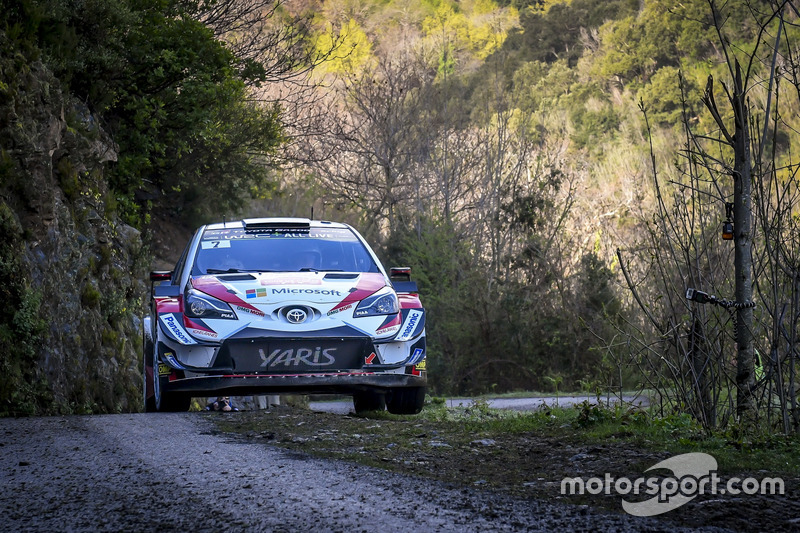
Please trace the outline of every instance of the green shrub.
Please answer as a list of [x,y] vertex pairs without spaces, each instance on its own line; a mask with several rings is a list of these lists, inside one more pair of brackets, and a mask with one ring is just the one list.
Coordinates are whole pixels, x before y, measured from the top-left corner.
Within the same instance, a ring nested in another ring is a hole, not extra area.
[[56,173],[58,177],[59,184],[66,198],[70,201],[76,200],[80,194],[80,183],[78,178],[78,174],[70,160],[66,157],[62,157],[58,162],[56,166]]
[[39,375],[37,362],[38,354],[46,329],[46,323],[41,312],[42,293],[31,288],[22,260],[22,230],[14,214],[5,202],[0,202],[0,231],[6,238],[0,242],[0,300],[4,301],[0,309],[0,416],[36,414],[47,410],[53,401],[45,379]]
[[84,287],[81,296],[81,302],[84,307],[95,307],[100,301],[101,297],[101,293],[91,283],[87,283]]

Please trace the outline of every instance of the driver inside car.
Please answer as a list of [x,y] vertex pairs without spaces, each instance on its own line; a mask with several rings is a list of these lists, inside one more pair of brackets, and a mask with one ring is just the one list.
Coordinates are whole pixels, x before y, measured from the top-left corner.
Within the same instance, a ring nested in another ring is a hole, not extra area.
[[226,272],[230,271],[232,272],[245,270],[245,264],[238,258],[229,253],[228,253],[223,257],[217,258],[211,266],[206,271],[221,272]]
[[313,270],[319,270],[321,266],[320,255],[317,251],[303,251],[295,254],[292,258],[292,267],[294,271]]

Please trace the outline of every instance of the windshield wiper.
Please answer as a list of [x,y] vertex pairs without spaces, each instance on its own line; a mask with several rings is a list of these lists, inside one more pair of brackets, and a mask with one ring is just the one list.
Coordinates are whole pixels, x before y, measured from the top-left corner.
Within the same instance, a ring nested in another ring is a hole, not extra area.
[[206,274],[217,274],[240,273],[248,273],[271,272],[275,271],[269,270],[248,269],[244,269],[230,268],[225,270],[219,269],[210,268],[206,270]]
[[318,269],[311,267],[306,267],[299,269],[299,272],[343,272],[343,270],[339,269]]

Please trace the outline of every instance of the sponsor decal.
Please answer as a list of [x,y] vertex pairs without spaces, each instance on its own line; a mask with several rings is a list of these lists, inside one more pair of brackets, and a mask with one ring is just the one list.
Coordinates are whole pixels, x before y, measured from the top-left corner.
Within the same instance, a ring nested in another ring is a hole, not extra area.
[[162,322],[170,332],[174,335],[177,340],[183,344],[195,344],[196,342],[190,338],[188,334],[178,322],[173,315],[161,315],[160,318]]
[[246,290],[246,298],[248,299],[266,297],[267,293],[266,289],[262,288],[256,289],[250,289]]
[[270,276],[261,279],[260,283],[265,286],[272,285],[318,285],[322,284],[322,280],[319,278],[306,275],[304,276],[282,276],[278,277]]
[[228,248],[230,248],[230,241],[224,240],[205,240],[201,241],[201,245],[202,249]]
[[321,230],[314,228],[307,230],[301,230],[285,228],[278,228],[250,231],[249,232],[242,228],[230,228],[225,230],[208,230],[204,232],[203,237],[205,239],[209,237],[213,238],[234,239],[276,238],[309,239],[307,238],[325,239],[333,239],[351,242],[356,241],[355,237],[348,229],[328,228]]
[[352,308],[354,304],[349,304],[343,307],[333,309],[326,314],[329,316],[331,316],[343,311],[347,310]]
[[415,366],[416,369],[422,371],[426,370],[426,360],[423,360],[418,363]]
[[273,288],[272,291],[273,294],[304,294],[341,296],[341,292],[337,290],[330,289],[292,288],[281,288],[279,289]]
[[245,313],[250,314],[261,317],[265,316],[265,313],[258,310],[254,308],[245,307],[237,305],[236,304],[235,309],[238,311]]
[[172,370],[167,364],[163,363],[159,363],[158,366],[158,374],[159,376],[163,376],[171,374]]
[[377,357],[375,352],[372,352],[369,356],[365,357],[365,364],[373,364],[373,362],[375,359]]
[[277,238],[310,238],[311,236],[307,233],[296,233],[286,232],[283,230],[277,229],[270,232],[257,232],[239,233],[239,230],[235,230],[237,233],[219,236],[224,239],[234,240],[245,239]]
[[334,348],[323,349],[320,347],[313,348],[282,349],[280,348],[273,350],[268,356],[263,349],[259,349],[259,354],[262,360],[261,367],[274,368],[281,366],[286,367],[296,367],[301,364],[320,367],[332,365],[335,361],[334,352],[338,349]]
[[[254,235],[257,237],[272,237],[295,238],[309,238],[312,236],[307,232],[293,232],[281,229],[277,229],[270,233],[255,233]],[[324,235],[322,237],[328,237],[330,236]]]
[[218,333],[208,330],[198,329],[194,328],[189,330],[190,333],[196,336],[201,336],[211,338],[218,338]]
[[403,325],[402,332],[398,335],[397,340],[405,340],[410,339],[412,335],[423,314],[421,311],[410,311]]
[[376,330],[377,335],[378,334],[383,334],[392,333],[397,331],[400,329],[400,325],[391,325],[387,327],[384,327],[386,328]]

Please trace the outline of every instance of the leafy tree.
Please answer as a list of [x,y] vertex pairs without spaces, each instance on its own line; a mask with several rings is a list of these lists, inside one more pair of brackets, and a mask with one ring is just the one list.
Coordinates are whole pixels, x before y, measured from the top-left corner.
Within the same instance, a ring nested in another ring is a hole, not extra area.
[[514,75],[514,83],[516,90],[521,93],[523,99],[521,104],[524,108],[534,111],[539,110],[544,103],[555,105],[559,97],[569,94],[573,85],[578,81],[575,71],[567,66],[566,61],[560,61],[548,64],[537,61],[533,61],[524,64]]
[[351,18],[341,26],[337,33],[334,33],[333,27],[329,24],[324,33],[317,39],[316,46],[320,54],[324,54],[336,47],[336,52],[329,57],[321,66],[321,70],[335,74],[341,74],[356,73],[365,68],[372,57],[372,43],[357,21]]
[[[137,12],[138,24],[131,29],[126,40],[126,56],[121,79],[126,81],[115,88],[115,101],[106,112],[111,130],[121,149],[119,161],[110,184],[128,200],[136,195],[169,204],[181,212],[190,198],[194,212],[200,211],[211,203],[222,209],[236,209],[239,198],[253,186],[263,185],[268,179],[266,167],[255,157],[269,155],[281,140],[277,108],[260,106],[247,100],[246,80],[238,78],[236,57],[220,41],[216,40],[208,27],[187,15],[170,16],[170,11],[149,8]],[[221,193],[219,197],[196,194],[213,187]]]
[[[251,96],[248,86],[264,81],[275,66],[258,62],[258,57],[239,58],[201,19],[203,10],[231,2],[209,3],[198,0],[114,0],[107,2],[56,0],[9,1],[7,27],[15,32],[28,31],[65,87],[103,117],[104,127],[119,145],[119,159],[109,178],[119,205],[132,223],[139,219],[143,205],[168,205],[180,214],[199,214],[213,205],[221,210],[233,210],[253,187],[265,187],[269,180],[268,159],[283,139],[278,106],[258,104]],[[220,193],[219,199],[199,192],[213,188]]]
[[635,0],[618,0],[598,2],[593,0],[574,0],[568,3],[556,3],[546,10],[526,9],[521,11],[520,20],[520,29],[510,34],[506,47],[511,50],[517,50],[524,61],[538,61],[550,63],[559,60],[565,60],[569,66],[575,66],[583,51],[582,34],[598,27],[608,20],[613,20],[636,12],[639,3]]
[[669,0],[652,0],[644,4],[644,9],[622,19],[610,20],[599,29],[599,48],[594,68],[599,77],[615,79],[624,83],[645,84],[658,69],[669,66],[679,67],[684,59],[700,60],[711,52],[714,33],[705,0],[690,0],[677,6]]
[[[647,106],[649,117],[654,124],[667,126],[681,124],[682,116],[685,111],[694,116],[697,111],[692,109],[691,102],[698,102],[700,94],[699,88],[694,85],[690,79],[682,78],[679,70],[675,67],[663,67],[656,72],[649,81],[639,92],[639,98]],[[685,109],[684,104],[690,105],[689,109]]]
[[440,76],[452,74],[457,63],[470,64],[473,59],[484,59],[502,46],[508,36],[508,31],[513,25],[517,15],[514,9],[498,10],[492,0],[483,0],[461,6],[450,2],[442,2],[433,14],[425,18],[422,25],[424,32],[437,51]]
[[485,291],[486,281],[480,279],[480,271],[473,268],[474,260],[468,243],[456,228],[436,218],[423,215],[419,221],[419,234],[414,227],[398,228],[390,242],[393,247],[386,252],[388,256],[411,266],[427,309],[429,355],[431,382],[433,389],[443,393],[466,392],[480,388],[481,375],[473,372],[478,366],[483,367],[483,351],[478,347],[485,343],[480,341],[481,337],[491,335],[486,319],[491,311],[484,306],[489,298]]
[[641,42],[643,29],[635,17],[630,16],[620,20],[607,23],[600,31],[602,61],[595,62],[595,67],[599,76],[604,79],[616,79],[624,82],[643,78],[656,68],[655,57],[645,52]]
[[576,106],[570,116],[575,129],[571,139],[577,148],[590,148],[597,145],[599,140],[607,137],[619,128],[620,120],[612,106],[608,102],[600,105],[598,109],[589,109],[585,106]]

